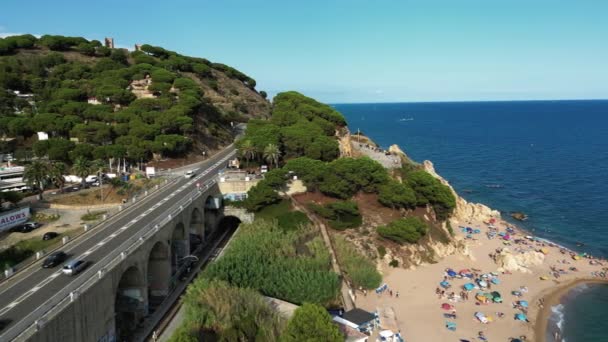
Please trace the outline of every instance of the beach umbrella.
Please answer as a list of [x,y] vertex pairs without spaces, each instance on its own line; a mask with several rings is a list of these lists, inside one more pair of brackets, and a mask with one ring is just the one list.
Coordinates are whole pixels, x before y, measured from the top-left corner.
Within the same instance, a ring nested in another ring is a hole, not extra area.
[[452,322],[446,321],[446,327],[448,330],[455,331],[457,326],[455,322]]
[[393,336],[395,334],[390,330],[382,330],[384,331],[380,331],[379,335],[382,337],[387,338],[389,338]]
[[512,339],[511,342],[524,342],[520,339],[516,338],[514,339]]
[[467,274],[471,273],[471,270],[469,269],[463,269],[459,271],[459,274]]
[[520,306],[525,307],[523,308],[527,308],[529,305],[527,301],[523,300],[522,300],[518,302]]
[[444,288],[448,288],[450,286],[449,282],[445,281],[441,281],[443,282],[440,282],[440,286]]
[[515,320],[525,321],[527,320],[527,316],[525,314],[521,313],[517,313],[516,315],[515,313]]
[[493,284],[500,284],[500,280],[497,278],[492,278],[491,281]]
[[453,310],[454,308],[454,306],[450,304],[446,303],[443,303],[441,306],[442,309],[447,310]]
[[478,283],[479,286],[483,288],[487,287],[487,285],[488,285],[486,281],[482,280],[479,280]]
[[447,273],[447,275],[451,277],[455,277],[457,274],[456,272],[452,270],[448,270]]
[[472,231],[474,232],[472,233],[476,234],[480,234],[482,232],[478,229],[476,229]]
[[469,291],[473,290],[475,287],[476,286],[472,283],[467,283],[463,285],[464,290]]
[[512,291],[512,293],[511,291],[512,295],[520,297],[521,295],[522,297],[522,293],[519,291]]

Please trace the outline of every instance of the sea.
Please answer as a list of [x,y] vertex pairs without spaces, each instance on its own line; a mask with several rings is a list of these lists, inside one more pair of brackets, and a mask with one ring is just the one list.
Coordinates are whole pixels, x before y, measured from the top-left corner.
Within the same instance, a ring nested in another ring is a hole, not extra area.
[[[512,212],[522,212],[529,216],[525,222],[511,221],[540,237],[550,240],[574,250],[608,258],[608,100],[584,101],[533,101],[338,104],[332,105],[347,118],[350,131],[354,133],[359,130],[384,148],[397,143],[409,157],[416,161],[431,160],[437,172],[450,182],[460,195],[470,201],[483,203],[502,212],[506,219]],[[608,314],[608,285],[585,285],[571,291],[564,299],[562,305],[552,308],[551,329],[559,327],[567,342],[597,342],[608,341],[608,325],[604,322]]]

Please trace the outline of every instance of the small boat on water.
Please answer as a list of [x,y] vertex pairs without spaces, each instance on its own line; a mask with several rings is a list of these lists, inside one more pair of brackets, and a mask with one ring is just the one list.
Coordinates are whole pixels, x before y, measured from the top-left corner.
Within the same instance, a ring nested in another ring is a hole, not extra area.
[[504,186],[500,184],[486,184],[485,186],[488,188],[503,188]]
[[414,121],[414,118],[410,117],[411,118],[403,118],[399,119],[400,122],[409,121]]

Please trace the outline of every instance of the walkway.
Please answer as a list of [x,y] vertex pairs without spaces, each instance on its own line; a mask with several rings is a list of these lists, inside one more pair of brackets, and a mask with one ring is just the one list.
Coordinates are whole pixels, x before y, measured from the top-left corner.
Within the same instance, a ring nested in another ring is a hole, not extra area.
[[353,149],[362,154],[369,157],[374,160],[378,162],[386,168],[388,169],[399,168],[401,167],[401,157],[391,154],[386,154],[383,150],[372,145],[367,144],[363,142],[359,143],[353,140],[351,143]]

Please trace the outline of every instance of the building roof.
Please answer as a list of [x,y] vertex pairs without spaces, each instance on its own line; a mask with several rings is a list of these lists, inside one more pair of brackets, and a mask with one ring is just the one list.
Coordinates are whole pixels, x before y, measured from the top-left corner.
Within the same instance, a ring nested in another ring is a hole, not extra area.
[[375,319],[375,315],[374,314],[361,309],[356,308],[354,309],[344,313],[342,316],[343,319],[353,323],[359,326],[367,323]]

